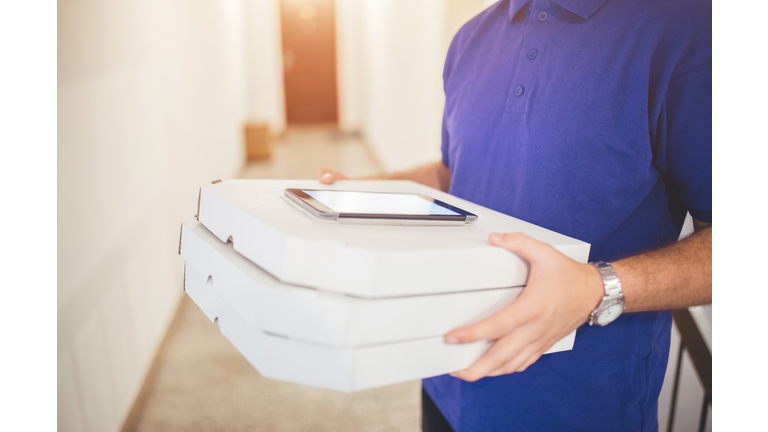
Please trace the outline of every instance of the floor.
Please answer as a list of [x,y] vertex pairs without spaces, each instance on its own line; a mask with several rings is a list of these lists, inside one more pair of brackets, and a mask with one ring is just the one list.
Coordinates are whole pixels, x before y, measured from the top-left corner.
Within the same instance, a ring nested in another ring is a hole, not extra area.
[[[169,331],[140,397],[123,431],[153,432],[161,431],[420,431],[420,381],[415,381],[349,394],[319,389],[263,378],[219,331],[190,299],[185,296]],[[243,170],[242,178],[316,178],[322,167],[331,167],[352,176],[363,176],[378,173],[377,166],[358,136],[335,132],[331,129],[291,129],[278,141],[270,161],[249,163]]]
[[273,156],[270,160],[250,162],[244,167],[241,178],[280,179],[314,179],[318,178],[320,170],[324,167],[336,169],[351,177],[361,177],[375,174],[379,172],[378,167],[372,156],[358,134],[338,132],[331,128],[293,128],[285,132],[273,149]]

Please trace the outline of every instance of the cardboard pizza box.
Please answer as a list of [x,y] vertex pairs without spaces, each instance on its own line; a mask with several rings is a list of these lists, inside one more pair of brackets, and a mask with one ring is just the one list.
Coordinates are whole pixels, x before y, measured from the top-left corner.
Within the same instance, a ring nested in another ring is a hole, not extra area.
[[[181,252],[188,265],[209,284],[209,291],[223,300],[250,325],[268,332],[303,341],[334,347],[349,348],[443,335],[449,331],[487,318],[516,299],[523,289],[519,287],[444,294],[400,297],[381,299],[365,299],[286,284],[277,280],[234,251],[230,245],[221,242],[196,220],[189,220],[182,225]],[[559,346],[569,350],[573,338],[565,338],[569,340]]]
[[[260,328],[250,323],[227,301],[218,294],[223,291],[215,284],[222,279],[201,277],[187,261],[185,268],[185,290],[211,321],[218,324],[221,331],[256,369],[265,377],[316,387],[348,392],[361,390],[440,375],[464,369],[470,365],[490,347],[491,341],[482,341],[470,344],[454,345],[444,344],[442,336],[421,337],[402,341],[364,345],[351,348],[342,348],[301,340],[287,335],[295,333],[292,328],[278,327],[289,333],[278,333]],[[549,352],[572,349],[575,332],[554,345]],[[399,313],[379,322],[383,325],[394,324],[405,315]],[[301,333],[301,323],[295,323],[297,331]],[[311,290],[304,288],[285,288],[289,290]],[[381,300],[362,300],[376,303]],[[379,320],[383,317],[370,317]]]
[[[526,262],[516,255],[488,244],[487,235],[493,232],[521,232],[552,245],[561,252],[579,262],[588,262],[589,244],[546,229],[411,181],[397,180],[340,181],[332,185],[324,185],[312,180],[228,180],[201,187],[197,219],[221,241],[232,243],[234,250],[283,282],[365,298],[381,298],[458,292],[498,288],[521,287],[525,285],[528,271]],[[425,194],[478,215],[477,223],[465,226],[407,226],[351,225],[319,221],[284,199],[285,188],[301,188]]]

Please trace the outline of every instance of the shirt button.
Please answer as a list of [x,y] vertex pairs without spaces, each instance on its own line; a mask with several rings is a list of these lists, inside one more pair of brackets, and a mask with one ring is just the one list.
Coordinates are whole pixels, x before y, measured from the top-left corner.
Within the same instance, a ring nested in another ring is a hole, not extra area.
[[538,53],[536,49],[531,49],[527,54],[527,58],[530,60],[532,60],[536,58]]
[[548,18],[548,14],[546,11],[542,11],[538,13],[538,20],[542,22],[546,21]]
[[522,96],[525,90],[523,86],[517,86],[514,91],[515,96]]

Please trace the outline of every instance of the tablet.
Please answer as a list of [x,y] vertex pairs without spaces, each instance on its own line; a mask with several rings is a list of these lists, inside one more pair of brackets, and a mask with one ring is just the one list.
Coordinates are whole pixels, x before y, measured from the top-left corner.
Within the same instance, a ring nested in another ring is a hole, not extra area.
[[428,196],[419,194],[328,190],[304,189],[285,189],[285,197],[316,218],[325,221],[359,224],[414,225],[471,225],[477,220],[477,215]]

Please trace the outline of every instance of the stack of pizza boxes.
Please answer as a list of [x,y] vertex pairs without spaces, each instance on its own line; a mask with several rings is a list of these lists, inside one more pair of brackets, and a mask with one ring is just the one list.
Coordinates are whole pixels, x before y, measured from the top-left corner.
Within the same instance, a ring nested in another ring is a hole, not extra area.
[[[185,260],[185,291],[257,370],[266,377],[323,388],[349,392],[444,374],[466,368],[490,347],[492,340],[452,346],[444,343],[442,336],[450,330],[485,319],[511,302],[521,293],[527,278],[527,263],[509,251],[491,246],[486,239],[491,232],[522,232],[547,243],[579,262],[587,261],[590,245],[411,181],[343,181],[329,186],[306,180],[229,180],[200,188],[198,217],[182,224],[180,251]],[[321,221],[309,215],[283,197],[286,188],[415,193],[427,195],[478,215],[473,226],[402,226],[342,224]],[[549,353],[570,350],[574,343],[575,331],[554,345]]]

